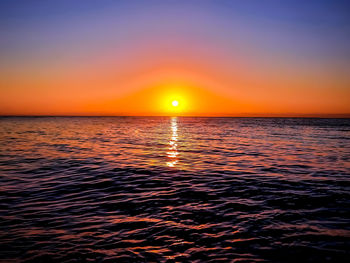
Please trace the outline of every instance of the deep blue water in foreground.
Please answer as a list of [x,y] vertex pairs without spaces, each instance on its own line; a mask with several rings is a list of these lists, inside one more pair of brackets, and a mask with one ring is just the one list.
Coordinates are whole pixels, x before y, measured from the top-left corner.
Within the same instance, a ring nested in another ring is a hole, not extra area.
[[350,262],[350,119],[252,118],[88,117],[56,117],[28,118],[0,118],[0,262],[239,262]]

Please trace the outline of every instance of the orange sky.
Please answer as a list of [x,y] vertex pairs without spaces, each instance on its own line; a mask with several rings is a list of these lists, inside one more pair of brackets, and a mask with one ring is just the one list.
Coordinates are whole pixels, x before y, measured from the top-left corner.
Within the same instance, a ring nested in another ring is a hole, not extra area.
[[[7,115],[174,115],[211,116],[284,116],[343,114],[350,112],[350,94],[346,80],[338,72],[326,71],[329,69],[303,69],[293,65],[271,66],[249,65],[246,60],[230,68],[219,67],[215,60],[201,61],[190,55],[180,59],[169,59],[170,54],[165,61],[155,53],[144,52],[148,53],[118,64],[111,59],[104,61],[96,61],[87,65],[34,65],[30,69],[18,67],[2,78],[3,85],[0,98],[0,114]],[[169,111],[168,103],[170,107],[172,97],[182,101],[181,105],[187,105],[179,111]]]
[[[125,14],[115,15],[116,10],[97,12],[95,20],[79,11],[76,16],[69,17],[68,22],[45,17],[47,24],[35,20],[7,28],[7,41],[10,46],[2,50],[0,93],[0,115],[168,115],[213,116],[332,116],[350,114],[350,86],[348,61],[337,48],[338,42],[328,43],[326,37],[315,31],[305,32],[306,25],[298,25],[295,31],[287,31],[277,21],[269,21],[261,14],[248,24],[237,14],[233,16],[220,9],[194,6],[190,7],[165,5],[160,7],[148,7],[160,12],[164,17],[152,17],[149,9],[129,9],[125,4]],[[181,106],[174,110],[170,105],[175,96]],[[332,23],[323,34],[332,32]],[[181,12],[182,19],[178,21],[176,12]],[[320,37],[325,38],[323,42],[318,42]],[[67,24],[73,20],[76,24]]]

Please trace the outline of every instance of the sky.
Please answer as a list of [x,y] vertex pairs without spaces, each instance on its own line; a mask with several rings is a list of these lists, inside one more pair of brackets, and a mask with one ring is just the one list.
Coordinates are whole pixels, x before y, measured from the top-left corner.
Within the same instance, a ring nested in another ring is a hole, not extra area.
[[[0,0],[0,115],[178,115],[201,116],[350,116],[350,2],[335,0],[293,0],[253,0],[247,1],[225,0],[104,0],[98,1]],[[171,106],[174,99],[180,103],[178,107]]]

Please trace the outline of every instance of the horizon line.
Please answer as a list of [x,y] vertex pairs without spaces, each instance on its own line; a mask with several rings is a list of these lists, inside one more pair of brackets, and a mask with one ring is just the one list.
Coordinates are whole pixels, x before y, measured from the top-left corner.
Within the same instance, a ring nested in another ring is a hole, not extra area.
[[0,115],[0,118],[7,117],[185,117],[202,118],[200,117],[207,118],[330,118],[328,119],[334,118],[334,119],[338,118],[342,118],[346,119],[350,118],[350,113],[345,113],[343,114],[293,114],[287,115],[289,114],[283,115],[102,115],[104,114],[99,115],[95,114],[96,115],[87,115],[71,114],[73,115],[67,114],[68,115],[60,114],[35,114],[31,115],[27,114],[27,115],[16,114]]

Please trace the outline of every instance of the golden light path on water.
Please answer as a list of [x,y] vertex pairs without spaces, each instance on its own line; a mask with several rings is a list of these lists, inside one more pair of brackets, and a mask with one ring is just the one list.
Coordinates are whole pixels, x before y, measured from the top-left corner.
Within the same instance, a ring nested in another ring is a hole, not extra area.
[[177,164],[178,160],[178,156],[179,154],[177,150],[178,133],[177,118],[178,117],[172,117],[171,120],[171,134],[169,142],[169,147],[167,152],[167,156],[169,160],[166,164],[166,165],[170,167],[174,167]]

